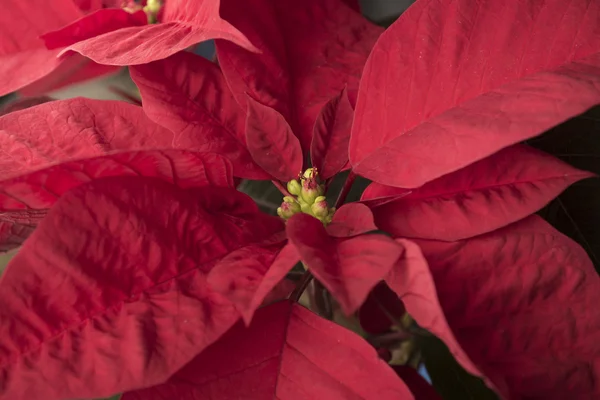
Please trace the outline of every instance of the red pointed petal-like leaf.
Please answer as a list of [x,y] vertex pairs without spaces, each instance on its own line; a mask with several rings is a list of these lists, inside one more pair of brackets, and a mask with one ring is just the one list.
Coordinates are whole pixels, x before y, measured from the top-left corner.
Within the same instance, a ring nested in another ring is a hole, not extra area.
[[209,186],[233,187],[232,168],[230,162],[222,156],[210,153],[201,154],[175,150],[169,151],[139,151],[119,153],[67,162],[42,169],[21,176],[0,180],[0,220],[13,224],[9,236],[0,236],[0,249],[7,246],[14,247],[27,238],[27,233],[31,233],[31,228],[35,227],[49,208],[66,192],[85,183],[98,179],[115,176],[142,176],[155,178],[172,183],[183,188]]
[[422,328],[426,329],[443,340],[459,363],[471,374],[481,376],[482,374],[474,364],[459,344],[440,309],[440,304],[436,292],[436,288],[430,274],[427,262],[418,245],[413,242],[403,239],[397,239],[398,243],[404,247],[405,251],[403,255],[385,280],[389,287],[399,296],[408,312]]
[[337,239],[328,235],[321,221],[307,214],[299,214],[292,217],[287,223],[286,230],[289,240],[297,249],[302,260],[315,276],[338,300],[343,311],[348,315],[352,313],[362,304],[373,287],[384,278],[403,252],[402,247],[385,235],[362,235],[349,239]]
[[297,304],[284,301],[259,310],[250,327],[246,328],[241,324],[236,325],[217,342],[181,370],[164,385],[124,395],[123,400],[151,400],[174,399],[186,400],[203,399],[230,399],[263,400],[269,399],[292,400],[318,399],[413,400],[412,394],[386,363],[379,359],[374,349],[356,334],[320,317]]
[[250,41],[232,25],[219,16],[219,10],[220,0],[170,0],[165,2],[163,14],[161,23],[149,25],[124,28],[75,43],[64,50],[77,52],[101,64],[116,65],[139,65],[166,58],[174,54],[200,42],[212,39],[222,39],[230,41],[253,52],[255,48]]
[[48,49],[53,49],[65,47],[81,41],[123,28],[135,26],[142,26],[147,24],[147,15],[142,11],[131,13],[121,9],[102,9],[85,16],[72,23],[57,30],[45,33],[41,38]]
[[355,172],[377,182],[397,187],[417,187],[433,179],[454,171],[496,152],[502,148],[536,135],[600,102],[600,32],[597,28],[600,17],[600,2],[590,0],[506,1],[484,0],[476,2],[465,0],[446,2],[423,0],[411,7],[380,37],[365,67],[350,143],[350,159]]
[[369,22],[338,0],[282,0],[278,1],[264,0],[247,0],[244,8],[239,7],[239,2],[234,0],[222,0],[222,16],[240,29],[262,53],[258,54],[250,53],[231,43],[217,41],[219,63],[239,103],[245,105],[247,93],[258,101],[275,109],[287,119],[305,150],[310,148],[314,124],[322,107],[347,85],[351,104],[355,103],[358,84],[363,67],[371,48],[382,30]]
[[[593,176],[592,173],[579,170],[543,152],[521,145],[510,147],[474,164],[430,182],[419,188],[413,190],[400,199],[372,209],[377,227],[398,237],[410,237],[453,241],[471,237],[497,229],[519,220],[539,210],[574,182]],[[403,194],[406,190],[372,183],[363,194],[364,199]]]
[[168,151],[139,151],[116,153],[90,158],[65,162],[19,176],[0,181],[0,212],[19,210],[42,210],[50,207],[66,192],[80,185],[97,179],[115,176],[140,176],[156,178],[172,183],[182,188],[208,186],[233,187],[233,181],[231,163],[225,157],[212,153],[195,153],[178,150]]
[[353,109],[348,99],[346,89],[344,89],[341,94],[331,100],[323,107],[316,120],[310,150],[312,166],[317,168],[323,179],[327,179],[332,177],[343,169],[348,162],[348,150],[353,114]]
[[600,321],[596,306],[600,301],[600,280],[591,262],[582,248],[555,230],[537,216],[532,217],[498,231],[461,242],[450,243],[427,241],[418,241],[429,264],[429,271],[424,267],[416,272],[421,277],[405,287],[415,299],[439,299],[441,310],[433,301],[421,312],[411,313],[420,324],[419,317],[439,322],[446,320],[463,349],[484,374],[495,384],[505,398],[540,398],[554,400],[569,398],[596,399],[600,394],[597,383],[600,378],[598,336]]
[[373,215],[368,207],[359,203],[351,203],[343,205],[334,215],[331,223],[326,227],[327,233],[331,236],[343,238],[359,235],[371,231],[377,230],[377,227],[374,222]]
[[117,101],[103,101],[77,98],[68,100],[50,102],[0,117],[0,147],[2,151],[0,158],[0,174],[5,179],[11,176],[20,175],[56,163],[73,159],[93,157],[117,150],[121,150],[173,148],[174,143],[185,149],[194,149],[193,143],[180,138],[148,119],[140,107]]
[[398,375],[408,387],[416,400],[443,400],[441,396],[436,391],[414,368],[404,365],[395,365],[391,366]]
[[249,152],[256,163],[275,178],[281,181],[288,181],[296,178],[302,169],[303,161],[302,149],[298,140],[294,135],[289,125],[283,116],[273,108],[263,105],[248,96],[248,113],[246,125],[246,140]]
[[370,292],[367,298],[358,311],[358,316],[362,329],[371,334],[380,334],[388,332],[393,325],[400,321],[406,311],[404,305],[397,295],[388,288],[384,283],[380,283]]
[[237,103],[229,90],[221,72],[215,64],[199,56],[189,53],[182,52],[160,61],[130,68],[131,76],[139,88],[145,112],[151,119],[175,133],[180,138],[188,138],[187,142],[194,140],[201,149],[220,153],[228,157],[233,162],[235,175],[251,179],[265,179],[269,177],[253,161],[246,147],[245,130],[246,113]]
[[261,305],[272,290],[283,280],[285,276],[299,261],[300,257],[295,247],[289,243],[282,247],[281,241],[273,243],[261,243],[247,247],[248,251],[241,250],[222,260],[211,272],[208,277],[208,283],[217,291],[233,302],[247,324],[249,324],[257,308]]
[[50,51],[44,47],[44,42],[38,37],[47,31],[56,29],[77,19],[83,15],[71,0],[58,0],[50,2],[43,0],[22,1],[18,0],[4,0],[2,4],[2,12],[0,16],[0,96],[12,92],[48,74],[58,67],[62,63],[57,58],[58,50]]
[[125,390],[155,385],[163,382],[226,331],[240,317],[231,303],[210,289],[205,277],[215,263],[230,252],[271,235],[282,226],[276,218],[260,214],[251,199],[233,189],[217,188],[183,190],[166,183],[145,178],[121,177],[101,180],[71,191],[54,206],[6,269],[0,281],[0,399],[49,399],[104,397]]

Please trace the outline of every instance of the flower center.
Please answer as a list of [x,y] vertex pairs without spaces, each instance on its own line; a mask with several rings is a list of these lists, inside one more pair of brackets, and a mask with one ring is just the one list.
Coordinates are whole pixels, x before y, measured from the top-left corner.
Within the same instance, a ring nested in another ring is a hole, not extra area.
[[277,210],[278,215],[285,220],[298,213],[306,213],[320,220],[326,225],[331,222],[335,209],[328,206],[326,199],[324,195],[325,189],[324,184],[320,183],[317,168],[309,168],[300,176],[298,180],[292,180],[287,183],[287,189],[292,196],[285,196],[281,205]]
[[157,23],[158,21],[157,17],[162,7],[162,0],[147,0],[146,5],[142,7],[137,1],[133,0],[124,0],[122,8],[126,11],[130,13],[134,13],[143,10],[146,14],[148,19],[148,23],[151,24]]

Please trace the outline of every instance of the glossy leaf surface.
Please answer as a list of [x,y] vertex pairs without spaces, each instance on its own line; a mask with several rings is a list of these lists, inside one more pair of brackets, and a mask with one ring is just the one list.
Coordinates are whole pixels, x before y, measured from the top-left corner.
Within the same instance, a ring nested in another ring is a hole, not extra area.
[[232,251],[268,237],[281,228],[281,222],[275,218],[260,214],[250,198],[232,189],[216,188],[183,190],[167,183],[136,177],[103,179],[71,191],[55,205],[9,265],[0,281],[0,378],[0,399],[52,399],[102,397],[123,391],[162,383],[232,326],[240,316],[231,303],[210,289],[206,282],[206,276],[215,264]]
[[254,46],[232,25],[220,17],[219,12],[220,0],[170,0],[165,2],[164,9],[160,23],[150,25],[129,27],[121,29],[78,42],[68,47],[63,51],[75,51],[101,64],[116,65],[139,65],[166,58],[174,54],[200,42],[217,38],[231,41],[249,50],[255,50]]
[[241,8],[236,0],[222,0],[222,15],[247,36],[262,53],[251,53],[231,43],[217,40],[217,50],[219,63],[239,103],[246,105],[246,94],[281,113],[289,123],[306,151],[310,148],[313,127],[321,108],[347,85],[351,104],[355,103],[358,84],[364,64],[371,49],[382,29],[373,25],[347,6],[340,0],[311,0],[298,2],[293,0],[252,0],[245,3],[247,7]]
[[[452,336],[476,366],[496,387],[505,398],[529,398],[562,399],[569,397],[588,399],[597,398],[600,373],[597,361],[600,350],[597,339],[600,326],[600,319],[595,306],[600,299],[600,279],[582,248],[552,228],[538,217],[534,216],[508,227],[473,239],[452,243],[417,240],[430,266],[418,261],[410,268],[411,274],[400,273],[405,267],[398,269],[397,277],[404,281],[404,292],[400,294],[409,312],[421,326],[433,332],[445,342],[458,360],[469,371],[473,371],[457,353]],[[388,280],[391,288],[395,285]],[[501,335],[497,327],[502,327]]]
[[248,97],[248,111],[246,125],[246,140],[249,151],[254,161],[273,177],[284,182],[297,178],[298,174],[302,172],[303,160],[302,149],[298,140],[294,135],[289,125],[279,112]]
[[405,196],[380,206],[372,207],[376,225],[381,229],[397,237],[410,237],[454,241],[489,232],[519,220],[541,209],[570,185],[582,179],[592,177],[592,173],[576,169],[554,157],[534,149],[521,145],[517,145],[505,149],[483,160],[432,181],[419,188],[409,190],[372,183],[361,196],[365,200],[390,196]]
[[287,221],[286,230],[289,240],[297,249],[301,259],[313,274],[332,294],[339,302],[344,313],[350,315],[362,304],[373,287],[386,276],[403,252],[402,247],[385,235],[361,235],[348,239],[339,239],[329,236],[321,221],[307,214],[297,214]]
[[237,103],[229,90],[221,72],[215,64],[199,56],[189,53],[182,52],[163,60],[130,68],[131,77],[139,88],[144,110],[150,119],[172,131],[178,139],[172,145],[177,146],[179,141],[195,142],[197,146],[204,150],[217,152],[228,157],[233,163],[236,176],[252,179],[264,179],[269,177],[254,162],[247,150],[245,134],[246,113]]
[[423,0],[414,4],[378,40],[365,67],[360,87],[350,145],[350,160],[356,173],[377,182],[398,187],[415,187],[470,164],[514,143],[530,138],[600,102],[600,32],[597,28],[600,17],[600,3],[592,0],[504,1],[485,0],[481,1],[463,0],[442,3],[432,0]]
[[191,400],[216,396],[220,399],[236,399],[259,400],[275,398],[283,400],[318,399],[412,400],[413,396],[391,368],[379,359],[374,349],[356,334],[320,317],[299,305],[284,301],[259,310],[248,329],[239,323],[213,345],[180,371],[165,384],[151,389],[126,394],[122,400],[149,400],[170,399]]
[[347,95],[347,91],[345,88],[340,94],[329,101],[324,105],[317,118],[314,128],[310,151],[312,166],[317,168],[322,179],[329,179],[342,170],[348,164],[348,149],[353,116],[353,110]]

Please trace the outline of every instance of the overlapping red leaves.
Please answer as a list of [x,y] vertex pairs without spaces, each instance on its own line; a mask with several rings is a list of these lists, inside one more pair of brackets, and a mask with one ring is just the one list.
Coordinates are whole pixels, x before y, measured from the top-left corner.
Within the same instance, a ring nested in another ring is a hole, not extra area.
[[[1,47],[1,90],[15,90],[59,70],[72,50],[102,64],[130,66],[144,106],[80,99],[50,102],[0,116],[0,250],[22,246],[0,280],[0,399],[48,399],[101,397],[125,391],[124,399],[268,398],[291,399],[416,399],[433,397],[409,371],[393,371],[361,337],[287,300],[259,308],[280,295],[286,274],[300,261],[349,314],[394,293],[392,314],[407,311],[420,327],[441,338],[461,365],[507,399],[592,399],[600,396],[599,278],[583,249],[533,214],[574,182],[593,176],[519,143],[600,102],[600,3],[590,0],[417,2],[383,34],[352,9],[357,3],[338,0],[251,0],[241,9],[238,1],[166,1],[159,24],[147,25],[137,16],[93,1],[61,2],[54,21],[41,23],[47,5],[10,2],[4,16],[9,39]],[[330,225],[302,212],[284,221],[261,212],[251,198],[234,189],[234,178],[272,179],[282,187],[304,169],[309,158],[327,181],[343,169],[352,169]],[[207,38],[218,38],[219,67],[182,49]],[[373,180],[358,203],[343,204],[344,194],[356,174]],[[14,31],[23,15],[36,27]],[[385,331],[393,321],[388,313],[383,325],[368,328]]]

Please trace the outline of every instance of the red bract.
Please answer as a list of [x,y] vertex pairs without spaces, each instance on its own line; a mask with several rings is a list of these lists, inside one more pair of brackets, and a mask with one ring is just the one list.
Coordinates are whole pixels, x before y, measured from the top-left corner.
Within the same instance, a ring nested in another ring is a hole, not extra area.
[[49,30],[55,29],[82,16],[81,11],[69,0],[59,0],[51,4],[44,0],[22,1],[15,0],[3,2],[0,20],[0,95],[7,94],[41,78],[49,74],[61,65],[61,61],[57,59],[58,50],[48,52],[39,36]]
[[[94,31],[100,35],[70,47],[109,63],[132,63],[131,75],[141,91],[143,106],[78,99],[45,103],[0,117],[0,250],[24,244],[0,281],[0,398],[18,399],[103,396],[126,390],[125,399],[189,398],[248,399],[411,399],[404,378],[417,398],[435,398],[410,371],[393,371],[384,364],[392,356],[379,335],[389,333],[419,346],[423,329],[440,338],[461,365],[507,399],[598,398],[599,279],[583,250],[532,215],[573,183],[592,175],[518,143],[598,102],[598,4],[590,0],[557,1],[421,1],[378,39],[356,92],[365,59],[380,32],[340,0],[252,0],[242,8],[233,0],[223,0],[223,21],[216,1],[167,1],[161,23],[103,32],[119,21],[139,17],[101,8],[97,1],[81,6],[97,12],[47,36],[48,43],[63,46]],[[284,197],[276,218],[260,213],[251,199],[233,189],[234,177],[272,179]],[[331,319],[359,311],[359,318],[382,359],[362,339],[296,305],[307,286],[311,307]],[[220,67],[181,49],[207,37],[219,37]],[[358,176],[374,179],[358,203],[344,204]],[[351,165],[352,169],[333,204],[336,174]],[[246,37],[261,51],[252,53]],[[262,307],[285,296],[288,300]]]
[[306,1],[284,0],[279,1],[263,0],[248,0],[242,8],[236,0],[222,0],[222,15],[241,31],[261,52],[251,53],[229,42],[217,41],[219,63],[239,103],[246,105],[246,94],[263,104],[272,107],[284,116],[299,139],[304,149],[309,149],[314,125],[321,108],[347,85],[351,103],[355,102],[358,83],[363,66],[372,47],[382,30],[372,24],[338,0],[310,0]]
[[570,397],[585,399],[598,397],[600,392],[596,382],[599,375],[597,335],[600,328],[600,318],[594,307],[600,301],[599,278],[584,250],[537,217],[533,216],[507,228],[466,241],[451,243],[428,241],[418,241],[429,265],[416,253],[411,264],[399,265],[388,283],[402,298],[408,310],[420,324],[442,338],[464,366],[469,370],[469,361],[463,357],[465,353],[496,386],[504,397],[519,399],[528,398],[563,399]]
[[338,96],[330,100],[323,108],[319,114],[315,124],[310,150],[312,165],[318,169],[323,179],[329,179],[346,167],[348,163],[348,149],[353,116],[353,110],[348,98],[346,88]]
[[600,3],[592,0],[577,0],[568,3],[561,0],[538,1],[481,1],[463,0],[448,2],[420,0],[404,14],[377,41],[363,72],[350,146],[350,160],[356,173],[383,184],[401,187],[416,187],[492,154],[502,148],[533,136],[599,103],[600,97],[600,32],[597,28],[600,17]]
[[269,176],[255,164],[247,148],[245,135],[246,113],[235,101],[228,89],[222,73],[216,65],[198,56],[188,53],[179,53],[167,59],[131,68],[131,75],[140,90],[144,109],[149,118],[169,129],[175,134],[174,146],[189,146],[186,142],[195,141],[194,147],[209,151],[215,151],[230,158],[234,164],[236,176],[253,179],[263,179]]
[[232,304],[207,286],[206,276],[217,262],[231,252],[267,237],[281,229],[281,223],[274,218],[261,215],[250,199],[234,190],[210,187],[183,190],[166,183],[135,177],[119,177],[95,182],[73,190],[56,204],[8,267],[0,282],[2,286],[0,318],[1,364],[0,397],[10,399],[51,399],[106,396],[119,391],[161,383],[227,330],[239,317]]
[[413,190],[390,187],[375,183],[371,184],[362,195],[363,200],[376,199],[397,196],[384,204],[370,204],[378,227],[396,236],[444,240],[458,240],[489,232],[521,219],[543,207],[570,185],[580,180],[594,176],[594,174],[576,169],[547,154],[522,145],[516,145],[503,150],[489,157],[460,170],[441,177]]
[[242,47],[251,51],[256,50],[252,43],[230,23],[221,18],[219,14],[220,0],[165,0],[160,22],[156,24],[126,27],[80,41],[67,47],[63,52],[74,51],[83,55],[98,63],[112,65],[138,65],[162,59],[203,41],[217,38],[231,41]]
[[414,398],[406,386],[395,375],[391,368],[379,359],[375,351],[359,336],[318,316],[296,304],[284,301],[260,310],[256,315],[250,327],[236,326],[202,354],[171,378],[168,383],[147,390],[126,394],[122,400],[146,400],[173,399],[190,400],[217,396],[221,399],[268,399],[275,398],[283,400],[324,399],[410,400]]

